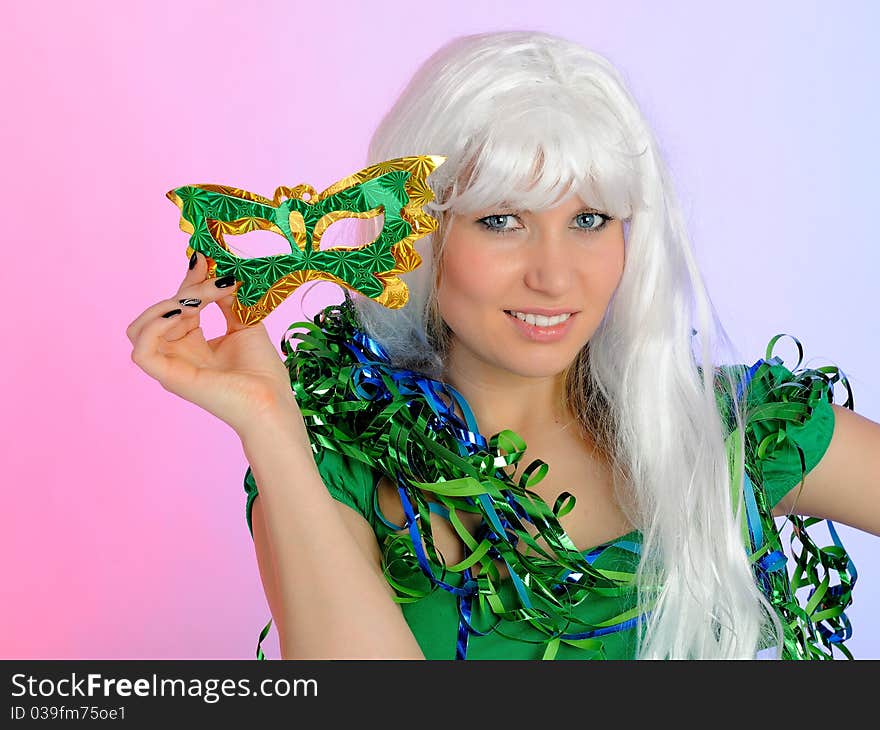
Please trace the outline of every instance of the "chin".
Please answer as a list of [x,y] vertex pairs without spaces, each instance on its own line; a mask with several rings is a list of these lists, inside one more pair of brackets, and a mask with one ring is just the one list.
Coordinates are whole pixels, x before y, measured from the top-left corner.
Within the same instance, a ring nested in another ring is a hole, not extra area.
[[506,353],[504,360],[496,360],[499,367],[523,377],[534,378],[548,378],[560,375],[573,363],[575,358],[545,357],[537,358],[524,354],[519,360],[511,360],[510,353]]

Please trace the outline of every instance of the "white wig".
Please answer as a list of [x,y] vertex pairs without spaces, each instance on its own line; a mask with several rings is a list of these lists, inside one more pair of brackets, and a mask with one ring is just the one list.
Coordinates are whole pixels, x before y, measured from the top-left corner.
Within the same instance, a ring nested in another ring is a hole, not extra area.
[[[781,653],[782,624],[756,585],[742,538],[743,448],[728,457],[714,389],[715,353],[734,353],[708,297],[657,142],[618,72],[605,58],[563,38],[536,32],[498,32],[461,37],[441,48],[423,64],[375,131],[366,163],[419,154],[445,155],[448,159],[428,178],[437,200],[425,208],[442,222],[435,233],[416,242],[424,264],[402,277],[410,289],[410,300],[402,310],[390,310],[363,296],[353,298],[364,330],[383,345],[395,365],[420,370],[435,378],[442,372],[444,351],[431,320],[448,216],[506,203],[521,209],[541,210],[576,192],[588,205],[624,221],[625,261],[623,276],[599,327],[588,343],[577,389],[601,394],[601,399],[572,400],[573,404],[601,403],[605,413],[581,413],[582,423],[609,423],[606,449],[628,485],[617,493],[632,522],[643,533],[643,551],[638,573],[640,606],[654,605],[639,628],[639,658],[753,658],[758,648],[774,644]],[[733,414],[741,428],[739,408]]]

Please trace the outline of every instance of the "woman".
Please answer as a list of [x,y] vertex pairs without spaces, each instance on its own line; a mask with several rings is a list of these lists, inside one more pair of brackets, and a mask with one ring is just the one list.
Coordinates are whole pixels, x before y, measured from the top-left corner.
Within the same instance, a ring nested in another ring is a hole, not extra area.
[[[747,367],[717,367],[712,361],[727,345],[700,276],[656,142],[616,70],[604,59],[572,42],[541,33],[507,32],[461,38],[439,50],[417,73],[372,137],[370,163],[416,153],[447,156],[430,178],[438,230],[421,240],[423,264],[405,278],[411,298],[402,310],[389,310],[359,295],[323,313],[283,364],[261,325],[243,328],[231,313],[232,281],[206,281],[207,261],[195,254],[177,296],[148,308],[129,328],[134,361],[167,389],[207,409],[236,429],[247,459],[248,516],[266,595],[286,658],[679,658],[754,657],[761,648],[774,647],[777,656],[810,656],[844,637],[848,563],[825,566],[842,574],[842,585],[816,601],[835,624],[822,630],[798,617],[772,516],[811,514],[880,534],[880,425],[831,403],[835,378],[814,370],[789,371],[776,358]],[[205,343],[198,312],[213,300],[227,316],[228,334]]]

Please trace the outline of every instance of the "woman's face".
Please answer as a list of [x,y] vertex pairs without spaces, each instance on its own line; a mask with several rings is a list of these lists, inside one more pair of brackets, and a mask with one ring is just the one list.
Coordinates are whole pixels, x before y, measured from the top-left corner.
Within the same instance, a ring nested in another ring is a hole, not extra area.
[[[453,332],[452,355],[456,368],[495,368],[526,377],[546,377],[562,373],[594,333],[622,276],[624,261],[624,239],[622,223],[586,206],[578,196],[571,196],[554,208],[533,212],[497,207],[452,217],[442,260],[441,276],[437,291],[440,314]],[[528,315],[551,315],[571,313],[567,320],[536,318]]]

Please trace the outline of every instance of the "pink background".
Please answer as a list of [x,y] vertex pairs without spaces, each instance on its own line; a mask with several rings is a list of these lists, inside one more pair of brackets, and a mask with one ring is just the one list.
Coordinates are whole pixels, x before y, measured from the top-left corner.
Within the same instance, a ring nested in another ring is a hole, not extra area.
[[[876,230],[878,151],[878,11],[867,1],[829,10],[820,2],[729,3],[723,11],[700,2],[447,2],[431,5],[408,2],[56,2],[7,4],[0,33],[3,244],[7,313],[2,322],[2,382],[7,383],[2,422],[3,523],[0,532],[0,658],[253,658],[258,631],[269,617],[244,516],[242,479],[246,466],[237,437],[222,422],[164,390],[132,363],[125,328],[148,305],[174,294],[186,270],[186,235],[178,230],[178,210],[163,195],[179,185],[214,181],[270,195],[277,185],[309,182],[319,190],[361,167],[370,133],[419,63],[443,42],[458,34],[499,29],[537,29],[565,34],[606,55],[622,69],[655,128],[668,157],[716,307],[745,358],[754,362],[777,331],[799,336],[813,365],[838,363],[853,381],[858,412],[880,421],[877,328],[878,251]],[[841,526],[841,533],[859,569],[850,646],[857,657],[880,657],[880,544],[875,537]],[[296,294],[266,320],[276,345],[288,323],[303,318]],[[333,285],[320,285],[306,300],[308,313],[342,296]],[[206,336],[221,334],[218,310],[205,316]],[[265,644],[269,657],[278,657],[274,630]],[[791,363],[793,347],[778,350]]]

